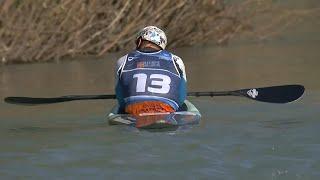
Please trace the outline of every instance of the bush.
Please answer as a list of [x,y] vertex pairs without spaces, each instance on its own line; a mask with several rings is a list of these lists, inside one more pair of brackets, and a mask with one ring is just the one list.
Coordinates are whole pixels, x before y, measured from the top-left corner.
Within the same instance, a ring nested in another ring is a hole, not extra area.
[[45,61],[61,59],[63,57],[70,57],[85,55],[93,55],[100,56],[106,53],[121,50],[127,50],[132,48],[135,36],[138,30],[147,25],[155,25],[163,29],[167,34],[169,42],[169,47],[175,47],[209,42],[222,43],[226,42],[238,32],[245,30],[252,30],[251,23],[252,17],[259,13],[264,13],[269,7],[268,5],[272,4],[271,0],[250,0],[232,1],[226,5],[225,0],[203,0],[199,1],[191,0],[164,0],[162,1],[152,0],[80,0],[76,1],[72,0],[2,0],[0,3],[0,57],[3,63]]
[[222,21],[225,8],[222,0],[204,0],[200,1],[184,0],[178,0],[174,1],[168,0],[161,1],[151,0],[129,0],[125,1],[107,0],[84,0],[80,1],[66,0],[62,1],[44,0],[4,0],[1,2],[0,23],[0,55],[4,61],[15,62],[48,61],[48,60],[59,59],[66,56],[85,55],[102,55],[108,52],[115,51],[122,49],[128,49],[133,47],[133,40],[138,30],[147,25],[155,25],[165,30],[169,40],[169,46],[173,47],[187,45],[191,45],[198,42],[205,42],[211,39],[219,38],[221,42],[228,39],[228,35],[234,33],[236,27],[242,24],[233,18]]

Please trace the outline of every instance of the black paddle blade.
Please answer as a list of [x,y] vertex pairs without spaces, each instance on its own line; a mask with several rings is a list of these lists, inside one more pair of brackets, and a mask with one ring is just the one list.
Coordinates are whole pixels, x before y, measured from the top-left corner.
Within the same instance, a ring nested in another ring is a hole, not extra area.
[[244,89],[237,91],[233,91],[234,95],[244,96],[253,100],[272,103],[288,103],[296,100],[300,98],[303,94],[305,90],[304,86],[300,85],[284,85],[280,86],[276,86],[257,88],[248,89]]
[[46,104],[57,103],[62,102],[71,101],[74,99],[60,98],[41,98],[23,97],[7,97],[3,100],[6,102],[11,104],[28,105],[35,105]]
[[7,97],[3,100],[6,102],[11,104],[28,105],[35,105],[48,104],[64,102],[72,101],[77,100],[86,100],[105,99],[115,99],[116,97],[116,95],[68,95],[70,96],[65,96],[49,98],[42,98],[24,97]]

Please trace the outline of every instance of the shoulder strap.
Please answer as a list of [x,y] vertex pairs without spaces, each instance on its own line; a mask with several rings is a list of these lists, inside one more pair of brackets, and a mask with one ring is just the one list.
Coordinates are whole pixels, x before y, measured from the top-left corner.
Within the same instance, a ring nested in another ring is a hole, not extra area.
[[176,67],[180,75],[180,78],[183,78],[183,72],[177,62],[177,61],[176,57],[175,59],[173,55],[172,57],[174,64]]
[[120,78],[124,67],[126,64],[128,58],[128,54],[126,57],[126,58],[123,63],[120,67],[117,72],[118,77]]

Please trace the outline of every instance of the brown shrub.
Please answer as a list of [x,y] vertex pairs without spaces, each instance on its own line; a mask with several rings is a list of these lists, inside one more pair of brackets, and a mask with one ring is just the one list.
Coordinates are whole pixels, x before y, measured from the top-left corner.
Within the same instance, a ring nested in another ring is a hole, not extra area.
[[153,0],[129,0],[125,1],[105,0],[84,0],[80,1],[66,0],[26,0],[22,1],[16,0],[3,0],[0,5],[0,55],[4,61],[16,62],[45,61],[56,59],[67,56],[84,55],[102,55],[108,52],[132,47],[132,41],[135,37],[136,32],[141,28],[147,25],[155,25],[165,29],[169,39],[169,46],[173,47],[185,45],[189,45],[199,42],[208,41],[212,35],[217,33],[220,39],[225,40],[228,35],[234,33],[234,27],[241,25],[236,21],[228,24],[224,22],[220,22],[225,8],[222,0],[204,0],[200,1],[184,0],[178,0],[174,1],[168,0],[159,1]]
[[147,25],[155,25],[164,29],[167,34],[169,41],[169,47],[183,46],[198,43],[212,42],[221,43],[227,42],[231,38],[238,32],[245,30],[253,30],[251,26],[253,17],[258,14],[263,13],[269,8],[268,4],[272,4],[271,0],[250,0],[234,1],[238,3],[230,3],[226,5],[223,0],[164,0],[160,1],[154,0],[80,0],[76,1],[72,0],[2,0],[0,3],[0,57],[3,62],[24,62],[47,61],[61,58],[66,56],[70,57],[81,55],[94,55],[101,56],[108,52],[116,51],[122,49],[129,49],[133,47],[133,40],[138,30]]

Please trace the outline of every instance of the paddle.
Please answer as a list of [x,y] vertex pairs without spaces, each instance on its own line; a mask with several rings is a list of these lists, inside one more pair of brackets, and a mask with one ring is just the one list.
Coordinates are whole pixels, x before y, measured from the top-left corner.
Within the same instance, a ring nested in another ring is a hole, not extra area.
[[[203,96],[235,96],[246,97],[257,101],[273,103],[288,103],[294,101],[298,99],[303,95],[305,88],[301,85],[283,85],[281,86],[277,86],[257,88],[245,89],[230,91],[205,92],[188,92],[187,96],[194,96],[198,97]],[[83,100],[106,99],[115,99],[117,95],[68,95],[70,96],[65,96],[49,98],[44,98],[22,97],[6,97],[4,100],[5,102],[13,104],[28,105],[32,105],[47,104],[64,102],[78,100]]]

